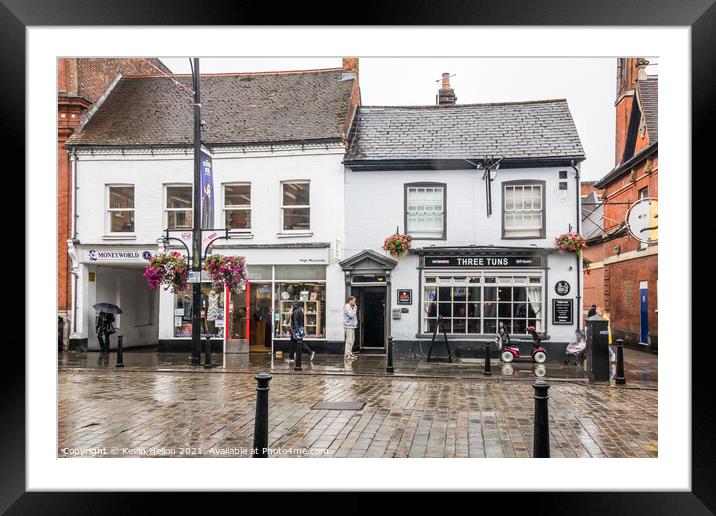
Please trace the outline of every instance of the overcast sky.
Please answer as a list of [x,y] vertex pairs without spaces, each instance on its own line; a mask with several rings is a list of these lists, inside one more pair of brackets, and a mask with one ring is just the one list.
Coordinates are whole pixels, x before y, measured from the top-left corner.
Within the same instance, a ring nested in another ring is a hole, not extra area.
[[[362,103],[366,105],[434,105],[440,77],[444,71],[454,75],[450,80],[459,104],[566,98],[574,119],[587,158],[582,165],[582,180],[598,180],[614,167],[614,137],[615,123],[614,106],[616,87],[616,58],[359,58],[359,68]],[[340,67],[342,63],[341,58],[201,58],[200,69],[202,73],[269,71]],[[185,58],[160,58],[175,73],[190,73],[189,59]],[[656,59],[650,59],[649,74],[657,74]]]

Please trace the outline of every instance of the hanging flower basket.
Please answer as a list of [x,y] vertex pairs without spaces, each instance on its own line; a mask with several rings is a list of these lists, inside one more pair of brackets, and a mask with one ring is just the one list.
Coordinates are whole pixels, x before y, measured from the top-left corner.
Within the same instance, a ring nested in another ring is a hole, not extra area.
[[151,289],[156,289],[159,285],[163,285],[165,289],[175,293],[185,290],[188,284],[188,267],[186,258],[179,252],[174,251],[170,253],[156,255],[149,259],[144,275]]
[[386,238],[384,242],[383,249],[389,252],[394,257],[400,258],[406,254],[411,245],[412,238],[411,235],[396,233]]
[[225,256],[218,254],[213,254],[204,260],[204,268],[208,273],[212,281],[213,287],[219,290],[223,290],[226,285],[232,293],[237,294],[246,288],[247,274],[245,259],[243,256]]
[[582,250],[587,247],[585,240],[581,235],[573,232],[569,232],[561,235],[556,238],[556,244],[558,248],[568,252],[573,252],[580,256],[582,255]]

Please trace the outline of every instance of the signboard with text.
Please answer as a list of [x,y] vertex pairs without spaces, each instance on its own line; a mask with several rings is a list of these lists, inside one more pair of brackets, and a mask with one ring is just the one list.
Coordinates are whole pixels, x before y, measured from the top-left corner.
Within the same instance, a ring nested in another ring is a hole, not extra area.
[[552,324],[559,325],[569,325],[573,324],[573,300],[571,299],[563,300],[565,299],[553,299],[552,310]]
[[431,267],[468,268],[481,267],[485,268],[494,267],[543,267],[543,257],[534,255],[532,256],[477,256],[447,256],[443,257],[429,256],[425,256],[424,261],[424,267]]

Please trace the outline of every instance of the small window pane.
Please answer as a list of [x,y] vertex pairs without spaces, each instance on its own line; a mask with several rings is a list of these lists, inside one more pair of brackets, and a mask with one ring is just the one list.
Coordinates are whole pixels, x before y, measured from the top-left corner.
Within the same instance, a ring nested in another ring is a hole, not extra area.
[[305,206],[309,205],[309,183],[283,183],[283,206]]
[[441,301],[450,301],[451,299],[451,288],[449,287],[439,287],[438,298]]
[[251,187],[248,183],[244,185],[225,185],[225,191],[224,204],[227,206],[247,206],[251,205],[250,194]]
[[444,317],[450,317],[451,315],[451,306],[453,306],[449,303],[439,303],[439,315],[441,315]]
[[251,229],[251,211],[247,209],[245,210],[227,210],[225,213],[226,220],[225,221],[225,227],[228,229]]
[[109,209],[130,209],[134,208],[134,186],[129,186],[127,187],[110,187]]
[[478,320],[468,320],[468,326],[467,333],[472,334],[479,334],[480,332],[480,321]]
[[172,186],[166,188],[167,200],[167,209],[192,209],[192,186]]
[[168,229],[190,229],[193,227],[192,222],[192,212],[189,210],[185,211],[171,211],[167,212],[168,224]]
[[468,300],[471,301],[481,301],[481,288],[477,287],[470,287],[472,288],[468,288]]
[[466,288],[464,287],[454,287],[453,290],[453,300],[457,302],[458,301],[465,301],[466,299]]
[[494,287],[485,287],[484,292],[484,299],[487,301],[496,301],[497,299],[497,289]]
[[111,232],[134,232],[134,211],[114,211],[110,212],[111,220]]
[[468,317],[480,317],[481,315],[481,307],[480,303],[468,303],[468,314],[467,312]]
[[487,334],[496,333],[497,325],[497,321],[494,319],[488,319],[484,320],[484,333]]
[[310,230],[310,208],[284,208],[284,219],[283,230]]

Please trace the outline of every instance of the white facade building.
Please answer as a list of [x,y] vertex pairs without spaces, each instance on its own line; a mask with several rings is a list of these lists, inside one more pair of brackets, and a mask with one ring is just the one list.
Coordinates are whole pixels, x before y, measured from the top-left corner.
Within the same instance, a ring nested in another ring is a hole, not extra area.
[[[398,107],[362,107],[357,110],[346,160],[346,258],[342,263],[346,276],[346,294],[357,296],[359,308],[364,308],[355,345],[367,350],[384,350],[391,335],[397,350],[427,353],[435,330],[446,333],[452,346],[468,357],[494,338],[501,321],[517,340],[523,339],[525,350],[532,349],[526,328],[533,325],[547,337],[543,343],[553,357],[560,355],[580,324],[582,261],[574,254],[556,249],[555,240],[561,233],[579,232],[579,164],[585,157],[565,100],[524,103]],[[399,260],[383,250],[383,241],[397,230],[413,237],[410,252]],[[489,163],[500,163],[487,182],[485,173]],[[444,354],[443,345],[435,353]]]
[[[212,337],[216,350],[225,340],[227,352],[286,350],[289,339],[287,323],[289,304],[298,300],[305,308],[307,342],[320,352],[342,345],[343,272],[338,263],[342,258],[344,238],[344,174],[345,132],[359,98],[356,74],[336,69],[322,71],[251,75],[247,92],[241,76],[201,77],[207,132],[202,139],[212,159],[214,200],[213,229],[230,228],[229,239],[214,242],[212,253],[245,256],[250,281],[244,293],[213,292],[207,277],[202,282],[203,337]],[[116,317],[115,326],[126,347],[159,345],[160,350],[189,350],[191,334],[191,291],[174,294],[161,287],[152,292],[143,276],[148,258],[156,254],[166,230],[192,230],[193,153],[189,144],[191,118],[174,127],[170,123],[191,110],[191,102],[181,97],[165,112],[152,112],[147,120],[140,120],[137,110],[172,96],[176,85],[164,78],[131,78],[120,80],[101,107],[69,142],[73,155],[76,219],[70,253],[77,281],[72,303],[77,316],[72,341],[89,350],[99,349],[94,326],[94,303],[108,302],[120,306],[124,313]],[[245,108],[247,98],[272,89],[276,94]],[[184,252],[181,243],[170,240],[171,249]],[[235,110],[223,104],[228,101],[236,102]],[[120,121],[133,120],[127,127]]]

